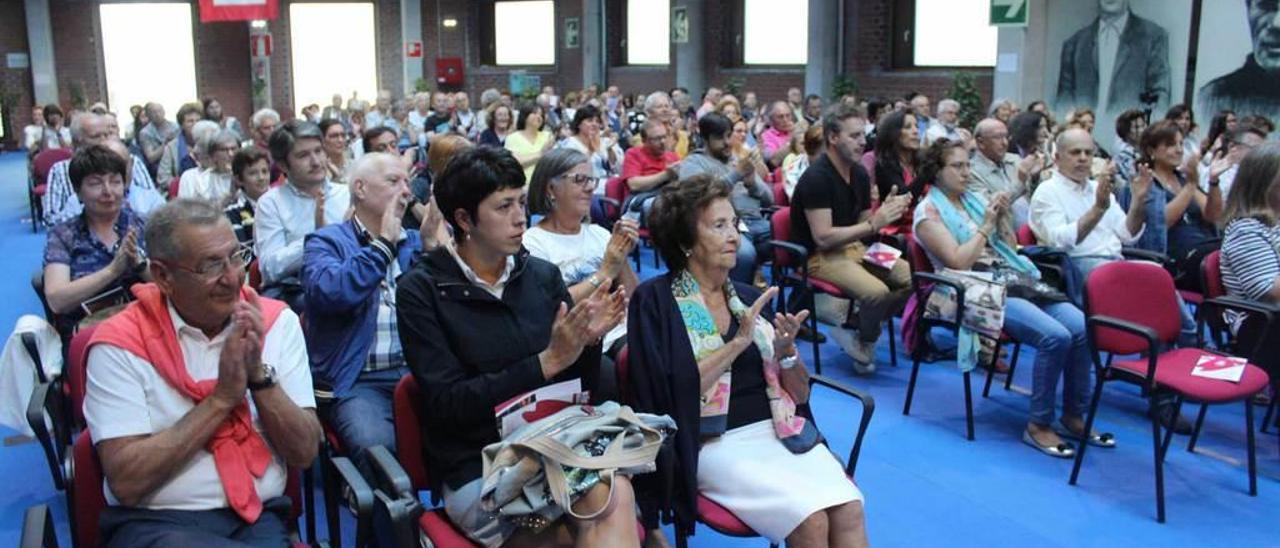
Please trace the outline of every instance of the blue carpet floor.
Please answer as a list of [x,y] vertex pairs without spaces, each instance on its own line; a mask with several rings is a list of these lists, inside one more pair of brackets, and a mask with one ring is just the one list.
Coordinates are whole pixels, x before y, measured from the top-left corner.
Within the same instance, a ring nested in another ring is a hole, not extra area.
[[[1019,441],[1026,417],[1034,350],[1023,348],[1012,392],[995,385],[990,399],[980,398],[982,375],[974,375],[976,441],[965,440],[962,378],[950,361],[922,365],[911,417],[901,413],[910,367],[909,357],[899,354],[899,368],[888,366],[888,344],[881,338],[879,372],[870,378],[853,375],[850,360],[833,342],[822,346],[824,373],[875,395],[877,407],[857,470],[857,481],[865,495],[870,538],[874,546],[1120,546],[1280,546],[1280,454],[1275,433],[1258,436],[1259,496],[1247,496],[1242,403],[1211,409],[1197,452],[1186,452],[1186,437],[1175,438],[1165,466],[1168,524],[1156,523],[1150,425],[1143,414],[1146,404],[1133,387],[1115,384],[1105,388],[1097,429],[1116,433],[1119,448],[1089,450],[1078,487],[1066,485],[1072,462],[1044,457]],[[29,276],[40,262],[46,232],[32,235],[25,196],[26,166],[20,152],[0,154],[0,270],[8,283],[0,284],[0,326],[7,330],[21,314],[40,314],[40,305],[30,289]],[[0,447],[0,477],[7,488],[0,490],[0,546],[16,546],[26,506],[49,503],[57,520],[63,547],[69,545],[64,495],[54,489],[37,444],[19,442]],[[817,391],[813,403],[819,424],[837,453],[847,454],[860,409],[830,391]],[[729,539],[703,527],[692,540],[692,546],[765,546],[760,539]],[[645,249],[641,278],[655,275],[650,250]],[[0,437],[10,438],[14,432],[0,428]]]

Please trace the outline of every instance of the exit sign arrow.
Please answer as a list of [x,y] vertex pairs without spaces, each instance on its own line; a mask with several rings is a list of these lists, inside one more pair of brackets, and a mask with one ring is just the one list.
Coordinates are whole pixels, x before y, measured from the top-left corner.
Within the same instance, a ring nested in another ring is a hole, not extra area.
[[990,24],[998,26],[1026,26],[1028,18],[1027,0],[991,0],[990,17]]

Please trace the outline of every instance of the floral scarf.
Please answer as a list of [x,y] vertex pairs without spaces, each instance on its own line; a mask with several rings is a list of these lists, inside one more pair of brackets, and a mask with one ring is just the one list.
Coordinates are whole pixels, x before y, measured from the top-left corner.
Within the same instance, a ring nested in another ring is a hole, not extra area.
[[[739,329],[751,328],[753,341],[761,355],[768,399],[776,435],[787,449],[796,454],[807,452],[823,439],[814,424],[796,413],[797,404],[780,385],[779,376],[781,367],[773,355],[774,327],[762,317],[757,317],[754,326],[739,325]],[[672,285],[672,290],[687,331],[695,360],[702,360],[725,344],[712,315],[700,293],[697,281],[685,270],[676,275]],[[704,438],[723,434],[727,428],[732,376],[730,368],[725,371],[710,389],[702,395],[700,430]],[[741,301],[730,281],[724,287],[726,301],[733,315],[740,318],[750,308]]]

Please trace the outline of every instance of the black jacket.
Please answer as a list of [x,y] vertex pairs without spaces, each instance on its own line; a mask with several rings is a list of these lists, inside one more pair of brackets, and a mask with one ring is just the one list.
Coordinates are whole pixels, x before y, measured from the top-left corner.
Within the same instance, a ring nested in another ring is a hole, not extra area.
[[[672,273],[667,273],[642,283],[635,291],[629,304],[628,323],[628,376],[634,401],[626,402],[641,412],[670,415],[678,425],[674,441],[674,463],[660,455],[659,468],[672,467],[673,483],[670,504],[677,526],[691,533],[696,521],[696,506],[698,455],[702,441],[700,430],[700,376],[684,322],[672,292]],[[667,473],[636,476],[632,479],[645,524],[650,528],[657,526],[664,487],[661,482]],[[753,303],[762,292],[749,285],[733,282],[743,303]],[[772,322],[773,312],[766,306],[761,315]],[[808,417],[807,405],[797,409]]]
[[481,449],[500,440],[493,407],[513,397],[547,384],[582,376],[584,390],[595,388],[600,356],[600,346],[586,347],[577,362],[552,380],[544,380],[538,356],[549,344],[552,325],[560,302],[573,304],[557,267],[520,250],[500,301],[468,280],[449,251],[442,248],[429,254],[397,282],[397,323],[406,359],[422,392],[421,412],[425,452],[434,490],[442,482],[455,490],[482,475]]

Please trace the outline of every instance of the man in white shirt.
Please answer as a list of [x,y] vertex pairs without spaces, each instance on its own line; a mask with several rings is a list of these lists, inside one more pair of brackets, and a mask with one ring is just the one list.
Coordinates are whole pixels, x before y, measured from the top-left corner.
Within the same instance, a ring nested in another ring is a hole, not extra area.
[[298,275],[303,263],[304,238],[319,228],[342,220],[350,206],[348,186],[331,183],[327,177],[327,159],[323,150],[321,133],[317,124],[292,119],[272,135],[269,144],[271,155],[286,176],[286,183],[267,192],[259,201],[254,223],[255,251],[263,281],[263,295],[286,301],[298,313],[304,312],[305,305]]
[[929,125],[925,133],[925,144],[930,145],[939,138],[946,138],[951,141],[967,143],[969,141],[967,133],[964,129],[958,127],[960,106],[958,102],[947,97],[938,102],[936,109],[936,115]]
[[215,205],[201,200],[176,200],[155,211],[147,230],[151,272],[155,283],[136,287],[137,302],[100,325],[89,350],[84,411],[89,432],[101,460],[108,507],[101,516],[102,536],[108,546],[186,546],[237,543],[287,545],[286,521],[291,504],[283,495],[289,467],[307,467],[315,458],[321,432],[315,413],[308,361],[297,316],[280,304],[242,289],[245,264],[229,222]]
[[[1134,242],[1144,229],[1145,217],[1141,208],[1134,208],[1127,214],[1112,198],[1112,171],[1108,170],[1096,181],[1090,179],[1094,143],[1092,137],[1084,129],[1074,128],[1061,132],[1056,141],[1055,161],[1058,169],[1053,178],[1039,186],[1031,201],[1030,224],[1040,242],[1065,250],[1085,279],[1094,268],[1106,262],[1122,259],[1122,245]],[[1143,203],[1150,188],[1152,178],[1148,171],[1146,177],[1135,177],[1131,185],[1134,203]]]

